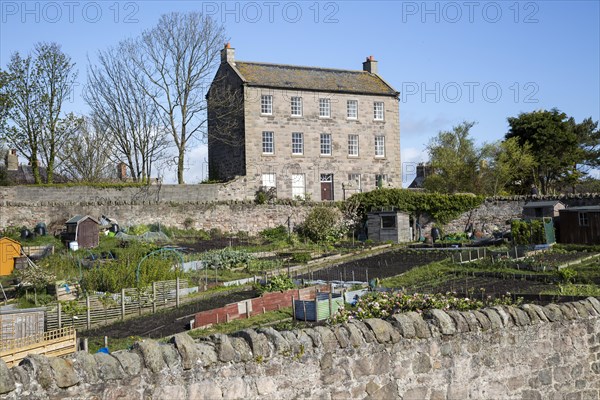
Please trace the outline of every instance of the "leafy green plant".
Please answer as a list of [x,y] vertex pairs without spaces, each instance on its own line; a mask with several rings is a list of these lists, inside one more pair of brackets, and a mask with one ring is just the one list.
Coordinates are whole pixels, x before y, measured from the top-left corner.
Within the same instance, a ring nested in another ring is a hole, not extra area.
[[309,252],[297,252],[292,254],[291,260],[296,263],[300,263],[305,264],[312,259],[311,253]]
[[276,275],[269,280],[266,284],[255,284],[254,287],[260,294],[267,292],[283,291],[295,288],[295,285],[293,281],[289,276],[285,275]]
[[573,283],[574,282],[576,277],[577,277],[577,271],[567,267],[568,268],[563,268],[556,271],[556,273],[562,283],[565,284]]
[[284,241],[288,239],[288,231],[286,227],[282,225],[280,225],[274,228],[268,228],[263,230],[259,232],[259,235],[270,242]]
[[498,299],[487,298],[486,300],[481,300],[473,298],[466,298],[458,297],[451,293],[421,294],[417,293],[410,295],[400,292],[395,293],[385,292],[372,292],[365,295],[359,299],[354,307],[342,307],[332,319],[333,323],[346,322],[353,319],[363,320],[369,318],[386,318],[395,313],[413,311],[423,313],[432,309],[465,311],[482,308],[487,305],[512,304],[520,304],[522,299],[513,300],[509,295],[504,296]]
[[250,253],[243,250],[235,250],[228,247],[223,249],[210,251],[203,254],[201,258],[204,264],[205,268],[220,269],[230,269],[236,267],[248,266],[248,263],[255,257]]

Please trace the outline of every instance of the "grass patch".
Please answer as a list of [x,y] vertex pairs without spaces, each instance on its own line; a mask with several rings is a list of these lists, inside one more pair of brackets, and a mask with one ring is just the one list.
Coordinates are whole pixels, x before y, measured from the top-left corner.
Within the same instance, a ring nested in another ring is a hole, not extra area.
[[187,333],[193,338],[206,337],[217,333],[228,334],[236,332],[241,330],[273,324],[293,317],[291,307],[287,308],[282,308],[281,310],[268,312],[245,319],[238,319],[225,323],[218,324],[206,329],[195,329]]
[[433,285],[447,281],[448,274],[454,271],[454,267],[450,260],[446,260],[435,262],[422,266],[416,267],[400,275],[393,277],[383,279],[380,283],[382,287],[393,288],[412,287],[424,284]]
[[[142,340],[142,338],[138,336],[130,336],[126,338],[108,338],[108,347],[111,352],[122,350],[130,349],[134,343]],[[104,337],[89,337],[88,340],[88,352],[92,354],[97,352],[100,348],[104,347]]]

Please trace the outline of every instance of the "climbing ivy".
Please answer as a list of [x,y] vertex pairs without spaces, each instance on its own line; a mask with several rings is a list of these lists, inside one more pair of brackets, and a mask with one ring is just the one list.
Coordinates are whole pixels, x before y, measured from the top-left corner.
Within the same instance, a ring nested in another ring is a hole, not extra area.
[[398,210],[408,213],[414,216],[428,215],[440,224],[445,224],[458,217],[463,213],[473,209],[482,204],[485,198],[482,196],[478,196],[470,194],[448,194],[417,192],[404,189],[381,189],[368,192],[356,194],[349,198],[347,202],[357,205],[360,214],[364,216],[372,210],[380,209],[383,207],[393,207]]

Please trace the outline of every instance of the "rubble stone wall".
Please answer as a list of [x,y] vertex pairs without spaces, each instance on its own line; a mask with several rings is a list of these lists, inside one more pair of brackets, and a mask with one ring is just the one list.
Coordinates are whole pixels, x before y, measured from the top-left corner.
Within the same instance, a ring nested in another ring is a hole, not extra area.
[[271,328],[243,331],[229,336],[220,334],[196,342],[184,333],[173,336],[167,345],[148,340],[136,344],[132,350],[93,354],[80,352],[64,359],[30,356],[9,370],[0,360],[0,399],[165,399],[267,399],[300,398],[344,399],[357,398],[382,399],[600,399],[600,302],[593,297],[582,301],[544,306],[528,305],[517,307],[498,306],[477,311],[461,312],[433,310],[424,316],[416,313],[395,314],[390,321],[374,319],[334,326],[321,326],[294,331],[278,332]]

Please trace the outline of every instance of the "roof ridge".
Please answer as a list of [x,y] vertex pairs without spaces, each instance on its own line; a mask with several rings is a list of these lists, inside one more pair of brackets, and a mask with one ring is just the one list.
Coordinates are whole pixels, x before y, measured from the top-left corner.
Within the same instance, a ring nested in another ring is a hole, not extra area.
[[337,68],[330,68],[314,66],[306,66],[287,64],[261,62],[236,60],[234,64],[240,63],[253,64],[271,66],[288,67],[304,69],[320,70],[331,71],[345,72],[358,73],[363,73],[378,76],[377,74],[373,74],[367,71],[361,70],[353,70]]

